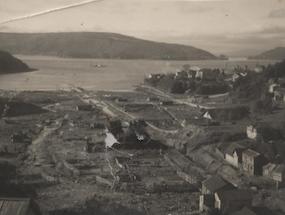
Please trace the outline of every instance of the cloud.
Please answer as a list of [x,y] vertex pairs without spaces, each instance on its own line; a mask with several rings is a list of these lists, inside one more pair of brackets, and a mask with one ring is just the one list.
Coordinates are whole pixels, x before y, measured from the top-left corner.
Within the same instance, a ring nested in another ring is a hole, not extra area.
[[34,13],[27,15],[22,16],[14,18],[13,18],[0,22],[0,25],[9,23],[21,20],[27,19],[44,15],[60,11],[64,10],[81,6],[97,2],[103,1],[105,0],[87,0],[77,3],[71,4],[64,6],[50,9]]
[[269,14],[269,18],[285,18],[285,8],[281,8],[283,9],[272,10]]

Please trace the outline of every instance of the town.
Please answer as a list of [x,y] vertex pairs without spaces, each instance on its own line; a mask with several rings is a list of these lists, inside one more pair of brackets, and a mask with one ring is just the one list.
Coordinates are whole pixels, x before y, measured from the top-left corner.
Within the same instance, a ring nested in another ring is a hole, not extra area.
[[224,214],[228,215],[249,214],[284,214],[285,188],[285,129],[285,61],[272,65],[253,68],[237,67],[230,71],[222,71],[218,69],[201,69],[196,66],[185,65],[176,72],[161,74],[151,74],[145,77],[144,83],[137,86],[135,91],[93,91],[78,87],[74,87],[68,91],[48,92],[43,91],[29,92],[1,91],[1,131],[0,163],[1,173],[1,204],[9,210],[25,210],[29,214],[131,214]]

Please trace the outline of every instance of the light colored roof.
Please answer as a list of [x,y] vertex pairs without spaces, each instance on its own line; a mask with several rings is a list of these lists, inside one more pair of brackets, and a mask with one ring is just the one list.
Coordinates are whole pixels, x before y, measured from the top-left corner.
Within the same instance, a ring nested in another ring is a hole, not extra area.
[[192,66],[191,65],[190,70],[196,71],[200,71],[202,69],[200,67],[196,66]]
[[119,143],[117,139],[116,139],[112,133],[108,132],[106,132],[105,145],[106,148],[111,148],[114,144]]
[[271,171],[277,166],[275,165],[277,164],[270,163],[266,164],[264,167],[263,165],[263,169],[269,169],[267,170]]
[[276,173],[285,173],[285,165],[284,164],[280,164],[279,166],[278,164],[274,171]]

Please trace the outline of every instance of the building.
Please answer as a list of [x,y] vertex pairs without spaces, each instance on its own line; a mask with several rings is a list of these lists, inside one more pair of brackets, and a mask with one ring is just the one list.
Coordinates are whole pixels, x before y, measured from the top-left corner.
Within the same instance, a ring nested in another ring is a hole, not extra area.
[[37,205],[31,199],[27,198],[0,198],[0,214],[3,215],[39,215],[40,213],[40,211]]
[[202,69],[196,72],[196,79],[211,81],[213,81],[217,79],[220,73],[220,70],[204,69]]
[[268,92],[270,93],[274,93],[275,91],[276,90],[277,90],[280,85],[276,83],[273,83],[269,85],[269,89]]
[[283,164],[279,164],[281,165],[277,165],[275,169],[273,170],[272,175],[273,180],[274,180],[279,183],[283,183],[285,179],[285,165]]
[[261,175],[262,173],[262,168],[266,162],[265,163],[265,158],[259,153],[251,149],[248,149],[242,152],[242,164],[243,170],[247,173],[251,175]]
[[234,188],[233,185],[232,185],[219,176],[214,176],[210,178],[209,178],[202,182],[202,194],[214,194],[214,193],[219,191],[232,189]]
[[265,207],[243,207],[242,209],[229,214],[230,215],[274,215],[277,214],[273,211],[272,211]]
[[251,125],[247,126],[246,130],[247,136],[250,140],[251,139],[256,140],[257,138],[257,129],[254,125]]
[[273,171],[276,167],[276,164],[270,163],[269,163],[264,166],[263,167],[263,174],[261,174],[265,177],[273,178],[272,177]]
[[203,113],[202,116],[204,118],[208,120],[213,120],[213,118],[209,111],[207,111]]
[[215,199],[214,195],[210,194],[206,194],[204,195],[200,195],[199,202],[199,211],[201,212],[205,211],[209,211],[209,212],[213,210],[215,205]]
[[252,203],[252,195],[251,191],[247,190],[228,190],[224,191],[220,191],[215,193],[215,208],[218,209],[221,214],[226,214],[239,210],[244,207],[251,207]]
[[228,163],[237,168],[242,164],[242,153],[245,149],[245,147],[235,143],[233,143],[228,146],[225,151],[225,159]]
[[77,105],[76,108],[77,111],[93,111],[94,110],[94,106],[90,104],[84,104],[80,105]]
[[252,210],[247,207],[243,207],[242,209],[234,212],[229,215],[259,215],[257,214]]
[[284,104],[285,102],[285,89],[283,88],[279,88],[274,91],[273,99],[276,103],[280,104]]
[[235,72],[232,77],[232,81],[235,82],[239,80],[241,78],[242,78],[246,77],[248,73],[246,72]]
[[282,139],[282,135],[278,128],[277,129],[265,123],[257,123],[259,124],[254,124],[247,126],[246,130],[247,136],[250,139],[255,140],[259,140],[257,141],[263,140],[267,142],[269,141]]

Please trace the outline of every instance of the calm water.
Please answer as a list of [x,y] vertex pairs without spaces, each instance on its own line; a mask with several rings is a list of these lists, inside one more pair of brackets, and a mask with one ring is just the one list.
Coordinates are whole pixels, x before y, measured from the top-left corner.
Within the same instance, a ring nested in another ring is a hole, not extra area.
[[[253,67],[257,65],[266,65],[270,63],[275,63],[272,61],[259,61],[253,60],[249,61],[243,60],[219,61],[163,61],[141,60],[115,60],[93,59],[73,59],[36,56],[16,56],[28,64],[31,67],[39,70],[34,72],[4,75],[0,75],[0,88],[10,90],[53,90],[70,88],[72,86],[79,86],[85,88],[97,90],[125,90],[132,89],[134,85],[141,83],[146,75],[150,73],[165,73],[177,71],[182,65],[187,64],[203,67],[212,68],[223,68],[230,69],[237,65]],[[96,67],[96,65],[103,65],[106,67]]]

